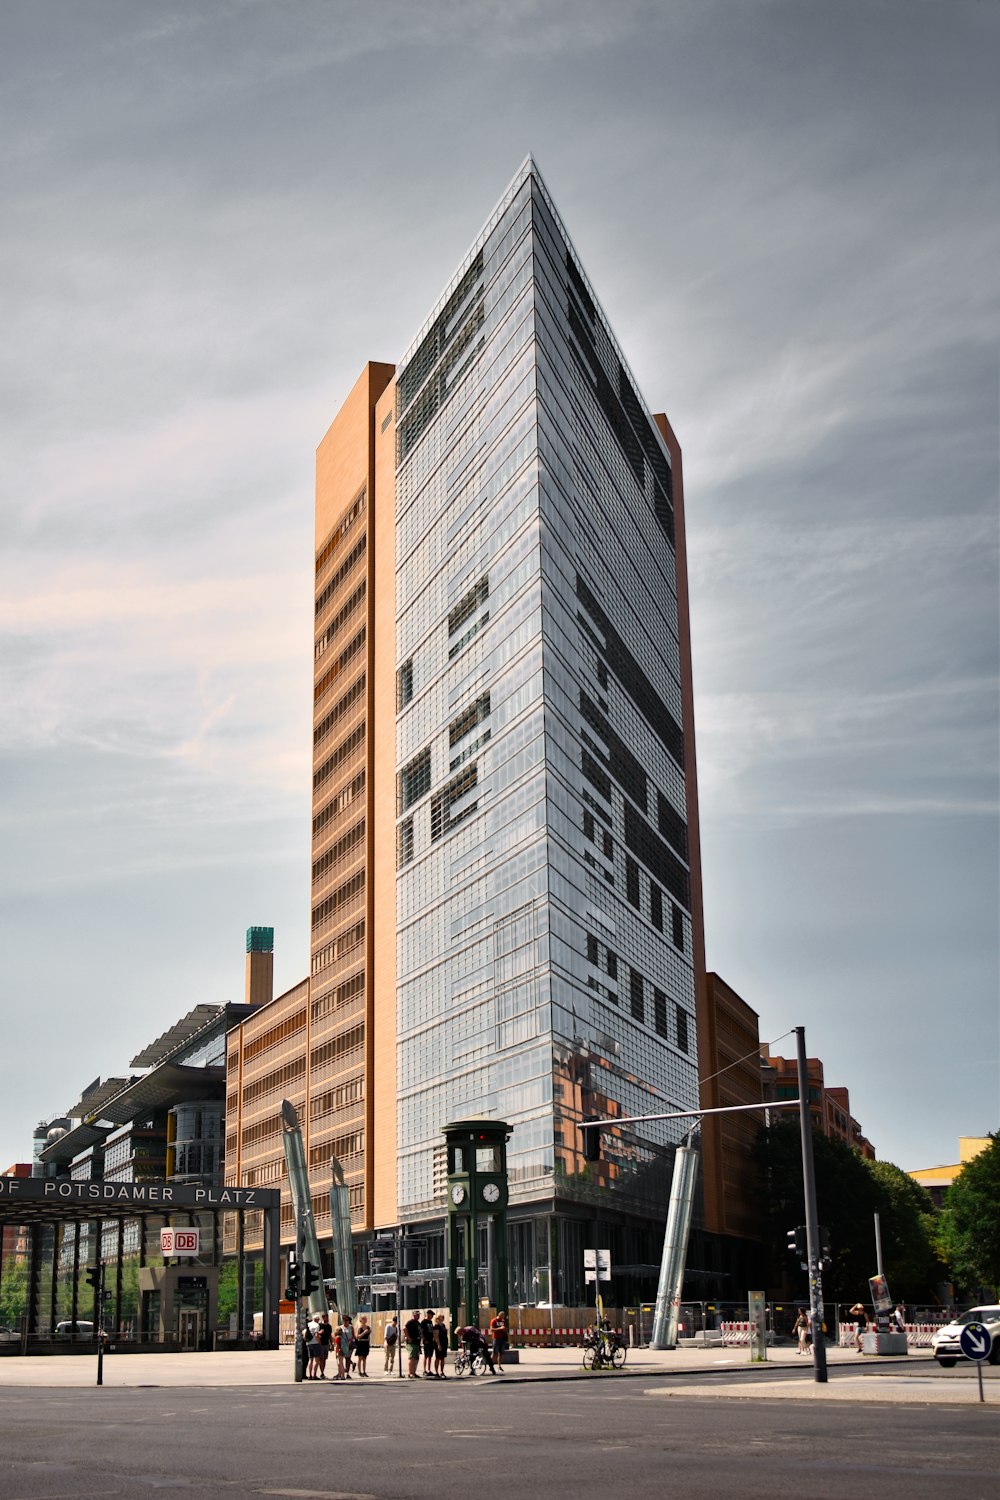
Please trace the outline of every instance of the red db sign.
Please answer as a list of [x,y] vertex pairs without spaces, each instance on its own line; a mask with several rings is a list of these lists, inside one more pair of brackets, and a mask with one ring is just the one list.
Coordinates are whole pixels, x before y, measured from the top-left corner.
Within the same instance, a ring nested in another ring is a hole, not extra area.
[[161,1247],[161,1252],[164,1256],[195,1255],[199,1254],[199,1243],[200,1231],[196,1229],[169,1229],[165,1228],[160,1231]]

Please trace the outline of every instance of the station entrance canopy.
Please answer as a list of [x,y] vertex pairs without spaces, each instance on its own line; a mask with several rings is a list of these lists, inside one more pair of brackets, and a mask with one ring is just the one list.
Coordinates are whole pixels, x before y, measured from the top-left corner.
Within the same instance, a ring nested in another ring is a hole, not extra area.
[[[191,1291],[193,1283],[204,1287],[206,1315],[213,1303],[221,1260],[222,1222],[227,1213],[236,1216],[238,1300],[241,1322],[254,1278],[246,1279],[244,1249],[246,1215],[252,1215],[251,1237],[263,1246],[262,1321],[257,1332],[261,1347],[277,1347],[280,1286],[280,1192],[275,1189],[198,1185],[173,1181],[118,1181],[0,1177],[0,1276],[10,1276],[12,1259],[26,1265],[24,1349],[53,1337],[63,1325],[96,1324],[98,1308],[88,1305],[94,1294],[81,1282],[87,1265],[101,1260],[105,1267],[105,1285],[112,1293],[105,1305],[107,1326],[116,1330],[129,1320],[123,1316],[123,1266],[135,1265],[145,1309],[128,1309],[134,1320],[131,1342],[175,1347],[178,1326],[172,1312],[174,1297]],[[197,1261],[172,1260],[161,1255],[157,1229],[197,1224],[206,1224]],[[202,1341],[208,1336],[207,1317],[200,1326]]]

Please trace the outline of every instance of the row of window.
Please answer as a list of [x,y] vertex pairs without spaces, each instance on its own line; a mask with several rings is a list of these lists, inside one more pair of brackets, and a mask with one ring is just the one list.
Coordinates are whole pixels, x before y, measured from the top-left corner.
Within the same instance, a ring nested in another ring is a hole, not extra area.
[[327,876],[333,869],[356,853],[358,846],[364,842],[367,820],[363,817],[354,825],[312,865],[312,879],[314,883]]
[[332,1155],[340,1162],[351,1157],[363,1154],[365,1147],[365,1133],[363,1129],[346,1133],[313,1146],[309,1150],[308,1162],[310,1169],[328,1167]]
[[363,794],[366,783],[366,771],[362,768],[349,784],[342,788],[335,798],[313,817],[312,826],[313,837],[316,838],[322,830],[355,800]]
[[325,565],[333,555],[342,540],[364,512],[366,501],[366,487],[363,487],[343,517],[333,530],[316,557],[315,568],[317,579]]
[[362,1021],[350,1029],[330,1039],[313,1049],[310,1061],[311,1069],[324,1068],[331,1064],[340,1064],[343,1058],[363,1048],[365,1040],[365,1023]]
[[367,580],[363,578],[351,595],[332,618],[321,636],[317,638],[314,648],[314,658],[317,662],[335,641],[348,620],[365,600],[367,589]]
[[297,1081],[304,1077],[306,1068],[305,1057],[300,1056],[290,1060],[243,1088],[242,1105],[244,1109],[252,1105],[256,1100],[282,1089],[286,1090]]
[[244,1065],[275,1045],[302,1030],[306,1023],[306,1013],[304,1008],[296,1011],[279,1023],[269,1028],[264,1032],[248,1041],[243,1048],[243,1057]]
[[[311,1007],[312,1025],[316,1025],[339,1010],[355,1001],[363,995],[365,990],[365,970],[361,970],[328,992],[314,1000]],[[363,931],[364,924],[359,924]]]
[[[363,919],[338,935],[315,952],[312,957],[311,971],[314,977],[324,969],[343,959],[365,941],[365,920]],[[313,1020],[317,1019],[314,1009]]]
[[315,685],[314,690],[314,703],[318,703],[337,677],[350,663],[365,646],[367,635],[367,624],[364,624]]
[[367,687],[367,673],[363,671],[343,696],[314,728],[314,748],[318,746],[327,735],[364,695]]
[[315,772],[313,778],[314,794],[330,776],[347,760],[351,758],[365,741],[367,732],[367,721],[363,721],[340,742]]
[[311,1097],[309,1107],[310,1120],[315,1123],[319,1119],[331,1113],[337,1113],[357,1106],[364,1102],[364,1075],[360,1074]]
[[315,599],[315,615],[317,619],[325,606],[329,603],[357,563],[367,552],[367,534],[363,534],[352,550]]
[[334,916],[343,907],[355,899],[365,888],[366,871],[362,869],[351,877],[314,908],[312,914],[312,927],[314,931]]

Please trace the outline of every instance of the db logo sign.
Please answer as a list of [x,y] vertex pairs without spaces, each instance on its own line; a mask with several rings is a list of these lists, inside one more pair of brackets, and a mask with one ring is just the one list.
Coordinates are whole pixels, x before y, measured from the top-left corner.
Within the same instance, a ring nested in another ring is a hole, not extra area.
[[161,1253],[166,1256],[173,1255],[197,1255],[199,1251],[199,1243],[200,1231],[196,1229],[162,1229],[160,1234],[161,1242]]

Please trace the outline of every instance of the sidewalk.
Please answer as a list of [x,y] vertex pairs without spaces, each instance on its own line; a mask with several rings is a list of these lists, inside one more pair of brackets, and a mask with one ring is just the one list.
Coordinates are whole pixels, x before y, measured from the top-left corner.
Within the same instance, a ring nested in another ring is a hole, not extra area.
[[[494,1380],[487,1375],[476,1383],[493,1384],[561,1380],[627,1382],[631,1389],[638,1380],[681,1375],[682,1382],[657,1394],[718,1395],[725,1391],[742,1395],[829,1394],[843,1381],[815,1384],[811,1359],[797,1355],[793,1348],[770,1349],[766,1364],[751,1366],[746,1347],[671,1350],[629,1349],[624,1370],[593,1375],[582,1371],[580,1348],[520,1350],[520,1361]],[[232,1387],[281,1386],[293,1384],[293,1351],[289,1345],[274,1351],[105,1355],[103,1384],[107,1387]],[[1,1357],[0,1388],[66,1389],[95,1386],[97,1354],[65,1356]],[[867,1377],[896,1375],[898,1381],[913,1386],[914,1376],[925,1376],[918,1383],[962,1390],[961,1399],[969,1399],[966,1380],[943,1379],[928,1351],[914,1351],[904,1358],[868,1358],[847,1350],[828,1348],[827,1357],[831,1373],[848,1366],[857,1377],[849,1386],[883,1386],[885,1381]],[[392,1382],[404,1388],[409,1382],[384,1372],[382,1350],[374,1349],[369,1361],[370,1380],[353,1384],[370,1389]],[[739,1383],[724,1381],[727,1373],[739,1377]],[[319,1389],[319,1383],[307,1382],[305,1389]],[[975,1382],[975,1373],[970,1365],[967,1375]],[[329,1377],[324,1384],[339,1391]],[[786,1378],[774,1379],[779,1370]]]

